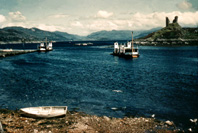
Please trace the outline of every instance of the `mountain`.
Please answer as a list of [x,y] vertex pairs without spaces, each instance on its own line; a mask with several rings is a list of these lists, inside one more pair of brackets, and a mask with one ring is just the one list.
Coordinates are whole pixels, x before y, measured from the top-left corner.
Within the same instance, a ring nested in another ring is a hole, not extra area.
[[52,32],[46,31],[41,30],[36,28],[31,28],[29,29],[21,27],[5,27],[7,28],[0,29],[0,41],[22,41],[20,40],[33,41],[44,40],[45,37],[46,39],[46,37],[50,39],[50,40],[54,40],[54,41],[63,39],[63,37]]
[[[37,28],[32,28],[14,27],[8,27],[0,29],[0,45],[1,43],[12,42],[21,43],[22,41],[29,42],[43,41],[47,36],[48,40],[57,41],[83,41],[81,40],[85,41],[85,40],[89,41],[93,40],[96,41],[115,40],[131,40],[131,31],[129,30],[120,30],[104,31],[94,32],[87,36],[81,36],[58,31],[52,32],[41,30]],[[134,38],[137,38],[142,37],[151,33],[160,28],[156,28],[154,29],[153,29],[145,31],[134,31]]]
[[66,32],[55,31],[54,33],[63,37],[67,40],[83,40],[86,38],[84,36],[74,35],[75,34],[70,34]]
[[20,27],[5,27],[7,28],[0,29],[0,42],[13,42],[11,41],[21,42],[23,40],[27,42],[34,41],[43,41],[46,37],[50,40],[57,41],[65,41],[72,40],[72,38],[78,38],[78,36],[77,35],[73,35],[66,33],[56,32],[52,32],[41,30],[37,28],[29,28],[31,29]]
[[[104,40],[102,41],[107,40],[130,40],[132,39],[131,32],[133,31],[129,30],[118,30],[106,31],[105,30],[101,31],[92,33],[85,38],[88,40],[99,40],[97,41]],[[143,31],[145,30],[138,31],[134,31],[133,34],[134,38],[139,38],[149,34],[150,33],[151,33],[161,28],[154,28],[154,29]]]

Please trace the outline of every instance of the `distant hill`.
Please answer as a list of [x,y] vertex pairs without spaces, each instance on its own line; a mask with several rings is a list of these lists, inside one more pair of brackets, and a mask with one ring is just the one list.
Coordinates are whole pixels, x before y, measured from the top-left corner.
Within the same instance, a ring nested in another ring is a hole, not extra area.
[[30,29],[19,27],[5,27],[7,28],[0,29],[0,41],[22,41],[20,40],[32,41],[45,40],[43,39],[47,37],[51,40],[61,40],[65,38],[52,32],[46,31],[41,30],[36,28],[30,28]]
[[[96,41],[115,40],[131,40],[131,30],[120,30],[104,31],[94,32],[87,36],[81,36],[58,31],[52,32],[41,30],[37,28],[32,28],[14,27],[8,27],[0,29],[0,45],[2,41],[4,43],[9,42],[13,42],[20,43],[23,41],[28,42],[43,41],[47,36],[48,40],[57,41],[83,41],[81,40],[86,41],[84,40],[91,41]],[[156,28],[154,29],[153,29],[145,31],[134,31],[134,38],[137,38],[142,37],[157,30],[160,28]]]
[[54,31],[56,32],[52,32],[55,33],[57,35],[59,35],[63,37],[64,37],[65,40],[83,40],[86,38],[84,36],[74,35],[75,34],[70,34],[66,32]]
[[[85,38],[88,40],[100,40],[98,41],[103,40],[130,40],[132,39],[131,32],[133,31],[129,30],[113,30],[111,31],[101,31],[92,33]],[[134,34],[134,38],[139,38],[149,34],[150,33],[151,33],[161,28],[156,28],[154,29],[143,31],[144,30],[140,31],[134,31],[133,36]]]

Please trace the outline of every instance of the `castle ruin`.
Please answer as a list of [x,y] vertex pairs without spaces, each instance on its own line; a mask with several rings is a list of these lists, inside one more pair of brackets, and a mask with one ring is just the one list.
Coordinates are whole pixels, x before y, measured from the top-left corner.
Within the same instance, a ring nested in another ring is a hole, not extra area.
[[166,17],[166,28],[170,23],[170,21],[168,17]]
[[[175,17],[172,23],[178,23],[178,16],[175,16]],[[168,17],[166,17],[166,28],[170,23],[170,21]]]

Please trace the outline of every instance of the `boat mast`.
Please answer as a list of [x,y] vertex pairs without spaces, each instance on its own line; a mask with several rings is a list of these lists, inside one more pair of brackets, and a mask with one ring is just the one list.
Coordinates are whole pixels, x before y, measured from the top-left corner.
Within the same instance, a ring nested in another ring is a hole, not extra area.
[[47,48],[47,36],[46,39],[46,45],[45,45]]
[[132,56],[133,54],[133,30],[132,33],[132,41],[131,45],[132,51]]

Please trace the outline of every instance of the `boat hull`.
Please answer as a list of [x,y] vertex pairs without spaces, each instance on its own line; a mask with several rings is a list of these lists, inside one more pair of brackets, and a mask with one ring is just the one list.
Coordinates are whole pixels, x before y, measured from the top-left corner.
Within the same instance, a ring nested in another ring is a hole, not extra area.
[[67,110],[67,106],[43,106],[39,107],[35,107],[23,108],[19,110],[21,111],[23,115],[30,117],[37,118],[46,118],[61,117],[66,115]]
[[120,53],[122,54],[118,53],[114,53],[110,54],[112,55],[124,58],[138,58],[139,56],[139,54],[132,55],[130,54],[126,54]]

